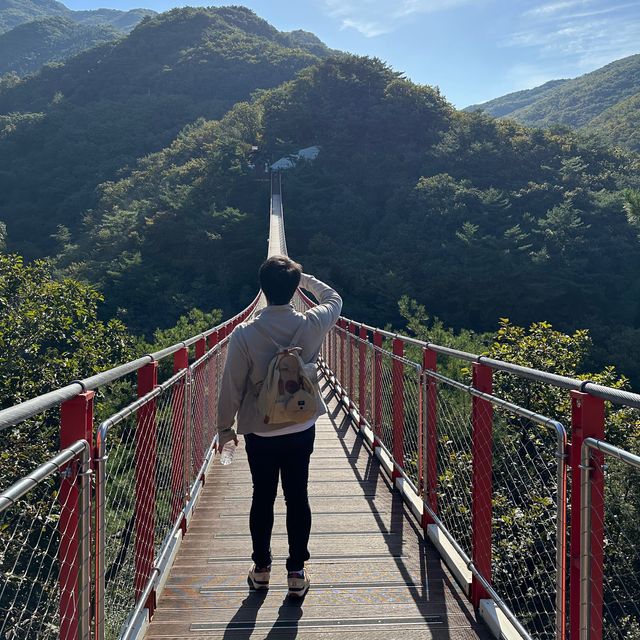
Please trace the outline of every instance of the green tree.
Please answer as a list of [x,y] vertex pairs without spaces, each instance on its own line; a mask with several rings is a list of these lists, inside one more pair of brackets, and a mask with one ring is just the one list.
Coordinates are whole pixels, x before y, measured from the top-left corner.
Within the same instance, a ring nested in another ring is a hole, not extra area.
[[[70,279],[54,280],[52,265],[42,260],[26,265],[18,255],[0,254],[0,408],[6,408],[131,359],[133,342],[122,323],[116,319],[104,322],[97,319],[97,310],[102,297],[90,286]],[[3,558],[3,571],[0,577],[0,590],[3,594],[0,628],[24,636],[34,634],[41,638],[57,638],[57,623],[53,615],[42,616],[43,610],[55,611],[56,585],[58,566],[56,559],[59,509],[56,499],[60,479],[59,474],[37,488],[15,507],[5,511],[0,519],[0,554]],[[57,408],[40,414],[15,427],[0,432],[0,476],[3,489],[50,458],[59,448],[59,412]],[[110,389],[98,396],[105,410],[112,400]]]
[[640,236],[640,191],[628,189],[623,192],[624,203],[623,208],[630,225],[637,231],[639,238]]
[[[116,319],[105,322],[97,319],[98,306],[102,300],[101,295],[90,286],[68,278],[56,281],[50,262],[42,261],[27,264],[17,255],[0,254],[0,407],[5,408],[65,385],[71,381],[89,376],[128,360],[133,354],[133,342],[122,322]],[[57,412],[48,412],[17,428],[0,432],[0,475],[6,483],[11,481],[49,456],[58,447]]]
[[[492,479],[493,485],[493,583],[520,620],[537,636],[553,638],[555,597],[556,475],[556,431],[496,406],[494,410]],[[577,330],[572,335],[555,330],[549,322],[538,322],[525,329],[503,318],[492,340],[482,342],[465,332],[457,334],[438,321],[429,318],[424,307],[404,297],[400,302],[400,309],[409,329],[419,338],[474,353],[482,352],[496,359],[569,377],[587,380],[621,389],[628,388],[628,381],[610,366],[597,373],[588,373],[584,366],[592,346],[588,330]],[[637,618],[640,589],[637,541],[640,536],[640,484],[637,472],[609,458],[605,489],[605,638],[638,638]],[[464,548],[470,548],[469,530],[463,524],[470,522],[470,484],[472,460],[468,448],[470,435],[467,430],[470,405],[466,396],[444,384],[438,384],[438,454],[439,514]],[[494,396],[561,422],[570,430],[570,396],[566,390],[499,371],[494,371]],[[607,404],[605,440],[635,453],[640,452],[640,412]],[[468,382],[470,372],[466,363],[450,364],[450,358],[439,357],[439,370],[450,377]],[[420,354],[408,348],[408,356],[419,362]]]

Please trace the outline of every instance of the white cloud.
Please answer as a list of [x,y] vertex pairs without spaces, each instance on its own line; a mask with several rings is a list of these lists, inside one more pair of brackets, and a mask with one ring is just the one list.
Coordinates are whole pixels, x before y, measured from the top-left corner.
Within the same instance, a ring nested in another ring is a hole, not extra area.
[[547,4],[527,10],[523,15],[533,17],[551,16],[567,9],[578,6],[582,6],[589,4],[589,0],[563,0],[565,1],[556,2]]
[[379,0],[321,0],[330,16],[339,20],[343,29],[351,28],[358,31],[367,37],[373,37],[394,31],[407,22],[410,17],[416,14],[434,13],[477,2],[477,0],[397,0],[383,3]]
[[[523,28],[503,40],[501,46],[531,49],[526,56],[539,68],[550,68],[548,63],[553,62],[554,77],[577,75],[596,68],[613,60],[637,53],[640,40],[640,7],[637,2],[612,4],[606,0],[566,0],[543,5],[524,12],[521,17]],[[530,77],[534,78],[536,74],[531,72]]]
[[375,37],[393,31],[393,29],[390,25],[384,26],[380,23],[376,22],[369,22],[361,20],[344,17],[341,24],[341,29],[353,28],[369,38]]
[[511,91],[516,91],[533,88],[541,85],[553,79],[558,79],[550,70],[536,65],[523,63],[514,65],[508,70],[507,77],[508,83]]

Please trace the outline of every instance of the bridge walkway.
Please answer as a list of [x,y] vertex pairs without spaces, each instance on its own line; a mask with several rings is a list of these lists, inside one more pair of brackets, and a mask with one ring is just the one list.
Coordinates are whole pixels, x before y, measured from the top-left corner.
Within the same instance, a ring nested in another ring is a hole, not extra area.
[[272,547],[275,558],[269,592],[250,592],[246,580],[251,549],[248,519],[252,486],[242,439],[233,464],[226,468],[216,464],[210,469],[204,490],[146,635],[147,640],[166,638],[196,640],[202,638],[340,638],[448,640],[490,638],[486,628],[475,620],[472,608],[403,503],[400,493],[393,491],[390,482],[338,404],[329,397],[330,413],[318,422],[310,473],[310,498],[313,515],[310,570],[313,585],[301,605],[286,599],[286,574],[284,566],[287,550],[284,501],[279,491]]

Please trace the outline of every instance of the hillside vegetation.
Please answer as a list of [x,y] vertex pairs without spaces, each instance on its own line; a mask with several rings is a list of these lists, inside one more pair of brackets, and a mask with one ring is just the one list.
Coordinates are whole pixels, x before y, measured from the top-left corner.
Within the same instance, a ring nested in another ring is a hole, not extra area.
[[[79,225],[83,212],[95,205],[96,187],[104,181],[116,179],[118,172],[135,163],[136,158],[167,146],[184,126],[200,117],[219,118],[238,101],[247,100],[253,91],[276,86],[319,58],[303,48],[324,52],[322,44],[301,32],[281,33],[246,8],[225,7],[214,9],[178,9],[144,21],[125,39],[102,45],[79,55],[60,66],[46,67],[38,74],[0,90],[0,163],[4,168],[0,175],[0,207],[9,232],[9,247],[31,258],[56,251],[52,236],[61,224],[73,229]],[[40,233],[32,234],[35,225]]]
[[96,25],[79,24],[65,17],[50,17],[22,24],[7,32],[0,35],[0,74],[15,73],[21,76],[37,71],[45,64],[62,61],[97,45],[115,40],[122,36],[123,32],[109,25],[100,24]]
[[128,323],[140,330],[167,322],[194,305],[238,308],[251,297],[256,270],[263,254],[268,180],[258,169],[266,161],[316,143],[322,148],[319,158],[284,174],[284,187],[289,249],[306,267],[335,284],[344,295],[347,314],[380,322],[398,322],[396,300],[406,293],[456,329],[492,330],[501,316],[523,324],[544,318],[564,328],[587,327],[608,342],[607,354],[637,373],[629,341],[637,345],[640,325],[640,247],[637,229],[626,215],[623,189],[639,187],[638,157],[583,141],[571,133],[549,133],[481,115],[456,112],[434,89],[413,84],[377,60],[351,57],[327,60],[301,72],[297,79],[258,96],[252,103],[236,105],[220,122],[201,121],[185,129],[168,148],[141,161],[131,175],[102,187],[100,202],[86,219],[82,235],[65,239],[63,262],[70,273],[99,282],[112,312],[124,308]]
[[8,31],[22,24],[40,19],[52,17],[63,17],[78,23],[97,25],[110,25],[120,30],[128,31],[135,27],[145,16],[155,15],[155,12],[147,9],[134,9],[127,11],[108,9],[102,9],[87,11],[74,11],[69,9],[63,4],[54,0],[0,0],[0,34]]
[[606,142],[640,151],[640,91],[630,97],[617,103],[592,119],[586,127],[588,132]]
[[105,296],[104,316],[120,315],[134,331],[148,335],[156,327],[168,327],[193,307],[237,310],[255,294],[255,273],[264,253],[268,179],[263,165],[306,146],[320,145],[320,157],[285,174],[284,183],[289,246],[294,256],[342,290],[349,314],[381,324],[402,322],[395,303],[405,293],[455,329],[493,330],[501,316],[520,324],[546,319],[564,330],[588,327],[595,338],[595,365],[614,362],[640,380],[640,354],[633,351],[640,335],[640,205],[639,157],[566,132],[537,130],[477,113],[458,113],[435,89],[414,84],[378,60],[344,55],[323,60],[300,46],[331,54],[310,33],[281,33],[246,9],[228,8],[178,9],[145,21],[125,39],[96,48],[0,92],[0,156],[13,159],[0,174],[1,211],[8,228],[8,247],[27,256],[56,255],[60,271],[96,284]]
[[531,90],[512,93],[485,103],[468,107],[467,111],[481,110],[497,117],[509,117],[529,126],[549,127],[557,124],[599,132],[609,142],[639,150],[636,124],[640,118],[638,109],[640,92],[640,55],[635,55],[611,63],[597,70],[574,79],[553,81]]

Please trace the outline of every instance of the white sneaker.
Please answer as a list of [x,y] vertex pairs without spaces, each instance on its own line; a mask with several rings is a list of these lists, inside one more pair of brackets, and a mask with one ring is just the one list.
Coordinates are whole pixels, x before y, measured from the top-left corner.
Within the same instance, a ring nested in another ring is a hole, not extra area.
[[300,572],[288,572],[288,596],[300,599],[304,597],[309,589],[310,585],[310,579],[309,574],[305,568]]
[[271,569],[270,564],[268,567],[259,569],[254,563],[251,568],[248,575],[248,582],[250,587],[257,590],[269,589],[269,585]]

